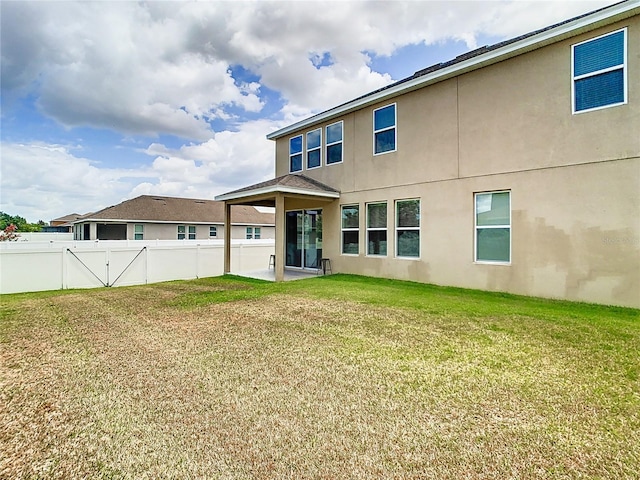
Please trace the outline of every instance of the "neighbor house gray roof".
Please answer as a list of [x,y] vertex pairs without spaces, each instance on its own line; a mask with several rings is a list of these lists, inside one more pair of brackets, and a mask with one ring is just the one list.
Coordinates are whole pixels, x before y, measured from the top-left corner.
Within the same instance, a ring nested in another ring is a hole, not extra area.
[[306,195],[320,196],[334,198],[339,198],[340,194],[339,191],[318,181],[301,174],[288,174],[270,180],[252,185],[217,196],[216,200],[230,200],[244,197],[252,195],[259,195],[279,192],[286,193],[296,193]]
[[637,14],[640,9],[638,0],[626,0],[520,36],[489,46],[485,46],[461,55],[450,61],[436,64],[416,72],[411,76],[364,95],[268,134],[267,139],[276,139],[320,122],[331,120],[343,115],[408,92],[508,59],[615,22]]
[[[160,196],[143,195],[113,206],[108,207],[76,221],[75,223],[94,221],[148,222],[165,223],[179,223],[220,224],[224,223],[224,202],[208,200]],[[275,225],[275,214],[261,212],[252,206],[233,206],[231,216],[231,223],[243,225]]]

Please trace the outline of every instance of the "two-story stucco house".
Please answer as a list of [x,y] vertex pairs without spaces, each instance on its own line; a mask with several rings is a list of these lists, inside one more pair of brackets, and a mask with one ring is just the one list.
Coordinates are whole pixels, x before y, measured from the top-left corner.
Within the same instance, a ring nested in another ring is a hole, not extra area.
[[[413,76],[267,135],[276,145],[275,179],[216,197],[226,202],[227,219],[232,204],[276,206],[276,281],[283,278],[285,268],[317,268],[319,258],[330,258],[333,271],[540,296],[640,307],[640,3],[636,0],[623,2],[493,46],[483,48],[415,73]],[[225,270],[230,271],[228,249]]]

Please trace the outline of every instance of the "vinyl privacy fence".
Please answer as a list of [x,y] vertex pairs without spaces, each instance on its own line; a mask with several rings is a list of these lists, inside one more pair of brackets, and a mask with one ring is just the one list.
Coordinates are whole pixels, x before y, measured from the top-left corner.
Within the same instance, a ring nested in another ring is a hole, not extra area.
[[[222,275],[224,266],[224,243],[218,240],[206,242],[158,241],[146,242],[136,241],[68,242],[18,242],[7,245],[4,241],[0,251],[0,294],[76,288],[87,288],[134,285],[181,279],[190,279]],[[239,273],[267,269],[270,256],[275,250],[274,240],[232,241],[231,254],[232,273]]]

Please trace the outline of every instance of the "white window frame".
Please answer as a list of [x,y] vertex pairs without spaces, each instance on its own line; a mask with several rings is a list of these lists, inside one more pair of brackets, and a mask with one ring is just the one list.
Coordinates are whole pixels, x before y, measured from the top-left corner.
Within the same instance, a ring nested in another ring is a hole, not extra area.
[[[493,191],[489,191],[475,192],[473,198],[474,230],[474,263],[479,264],[510,265],[513,257],[512,252],[512,194],[511,190],[497,190]],[[500,225],[478,226],[477,223],[477,196],[485,194],[496,194],[500,193],[509,193],[509,225]],[[509,261],[504,261],[482,260],[478,259],[478,229],[496,229],[498,228],[509,228]]]
[[[360,252],[360,221],[360,214],[361,210],[359,204],[346,204],[341,206],[340,212],[341,234],[341,242],[340,240],[341,248],[341,255],[350,256],[359,256]],[[345,228],[342,223],[342,215],[343,209],[348,208],[354,208],[354,207],[358,209],[358,226]],[[344,253],[344,233],[347,232],[354,232],[354,231],[358,233],[358,249],[357,253]]]
[[[305,138],[307,149],[304,156],[306,162],[305,166],[307,170],[310,170],[322,167],[323,165],[323,157],[322,153],[323,149],[323,145],[322,128],[317,128],[306,133]],[[309,166],[309,152],[319,151],[319,159],[320,161],[318,166],[312,167]],[[319,135],[319,143],[318,147],[309,148],[309,143],[308,138],[309,134],[313,133],[318,131]]]
[[[375,109],[373,110],[372,119],[372,125],[373,133],[372,137],[373,143],[372,147],[374,156],[382,155],[398,151],[397,150],[397,103],[391,103]],[[390,106],[394,106],[394,123],[392,127],[386,127],[376,130],[375,125],[375,116],[377,111],[390,107]],[[394,149],[382,152],[376,152],[376,134],[384,132],[390,130],[394,130]]]
[[[177,228],[177,239],[179,240],[183,240],[187,238],[186,235],[187,230],[185,225],[178,225]],[[181,230],[182,228],[182,232]]]
[[[289,158],[289,173],[295,173],[300,172],[304,170],[305,159],[304,150],[304,136],[301,134],[288,138]],[[301,144],[301,148],[300,152],[292,153],[291,146],[291,141],[297,138],[300,138]],[[292,170],[292,158],[300,154],[300,170]]]
[[[422,211],[420,198],[408,198],[395,201],[395,252],[396,258],[402,259],[417,260],[421,259],[421,228],[422,222],[421,215]],[[402,231],[418,231],[418,256],[402,256],[398,254],[398,233]],[[416,227],[401,227],[398,225],[399,219],[399,204],[410,201],[417,201],[419,210],[418,215],[419,225]]]
[[217,238],[217,226],[210,226],[209,229],[209,237],[212,238]]
[[[373,202],[365,203],[365,213],[366,239],[365,237],[366,245],[366,256],[373,257],[387,257],[389,253],[389,244],[388,221],[388,217],[389,213],[388,208],[388,201],[377,201]],[[369,252],[369,232],[373,231],[386,231],[386,246],[387,246],[385,254],[378,254]],[[386,223],[384,228],[380,227],[369,227],[369,213],[368,215],[369,206],[374,205],[380,205],[382,204],[386,205],[387,210],[385,219]]]
[[[325,127],[325,137],[327,140],[325,147],[325,153],[324,157],[326,166],[330,166],[339,164],[343,163],[344,157],[344,123],[341,119],[340,121],[330,124]],[[327,152],[330,146],[339,145],[337,144],[342,144],[341,153],[341,157],[339,162],[335,162],[329,163],[329,156]],[[339,141],[329,143],[328,140],[329,136],[327,132],[329,128],[337,124],[341,124],[341,140]]]
[[[628,103],[628,40],[627,29],[626,27],[578,43],[571,46],[571,94],[572,114],[580,114],[594,111],[623,105]],[[581,45],[615,34],[623,31],[623,61],[622,65],[618,65],[604,69],[587,73],[576,77],[574,73],[575,69],[575,48]],[[576,110],[576,100],[575,83],[579,80],[622,69],[623,71],[623,91],[624,101],[581,110]]]
[[[134,224],[134,240],[144,240],[144,224]],[[139,226],[141,231],[137,231]],[[140,235],[140,238],[138,238],[138,235]]]
[[195,240],[196,238],[196,234],[197,230],[195,225],[189,225],[187,230],[188,234],[188,239],[191,240]]

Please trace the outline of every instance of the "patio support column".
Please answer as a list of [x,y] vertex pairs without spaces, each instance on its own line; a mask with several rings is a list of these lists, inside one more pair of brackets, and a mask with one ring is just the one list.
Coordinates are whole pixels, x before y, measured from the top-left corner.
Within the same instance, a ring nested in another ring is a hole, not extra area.
[[227,274],[231,273],[231,204],[225,201],[224,206],[224,270],[223,274]]
[[279,192],[276,193],[275,230],[275,252],[276,258],[275,269],[275,281],[277,282],[284,281],[285,248],[285,196]]

